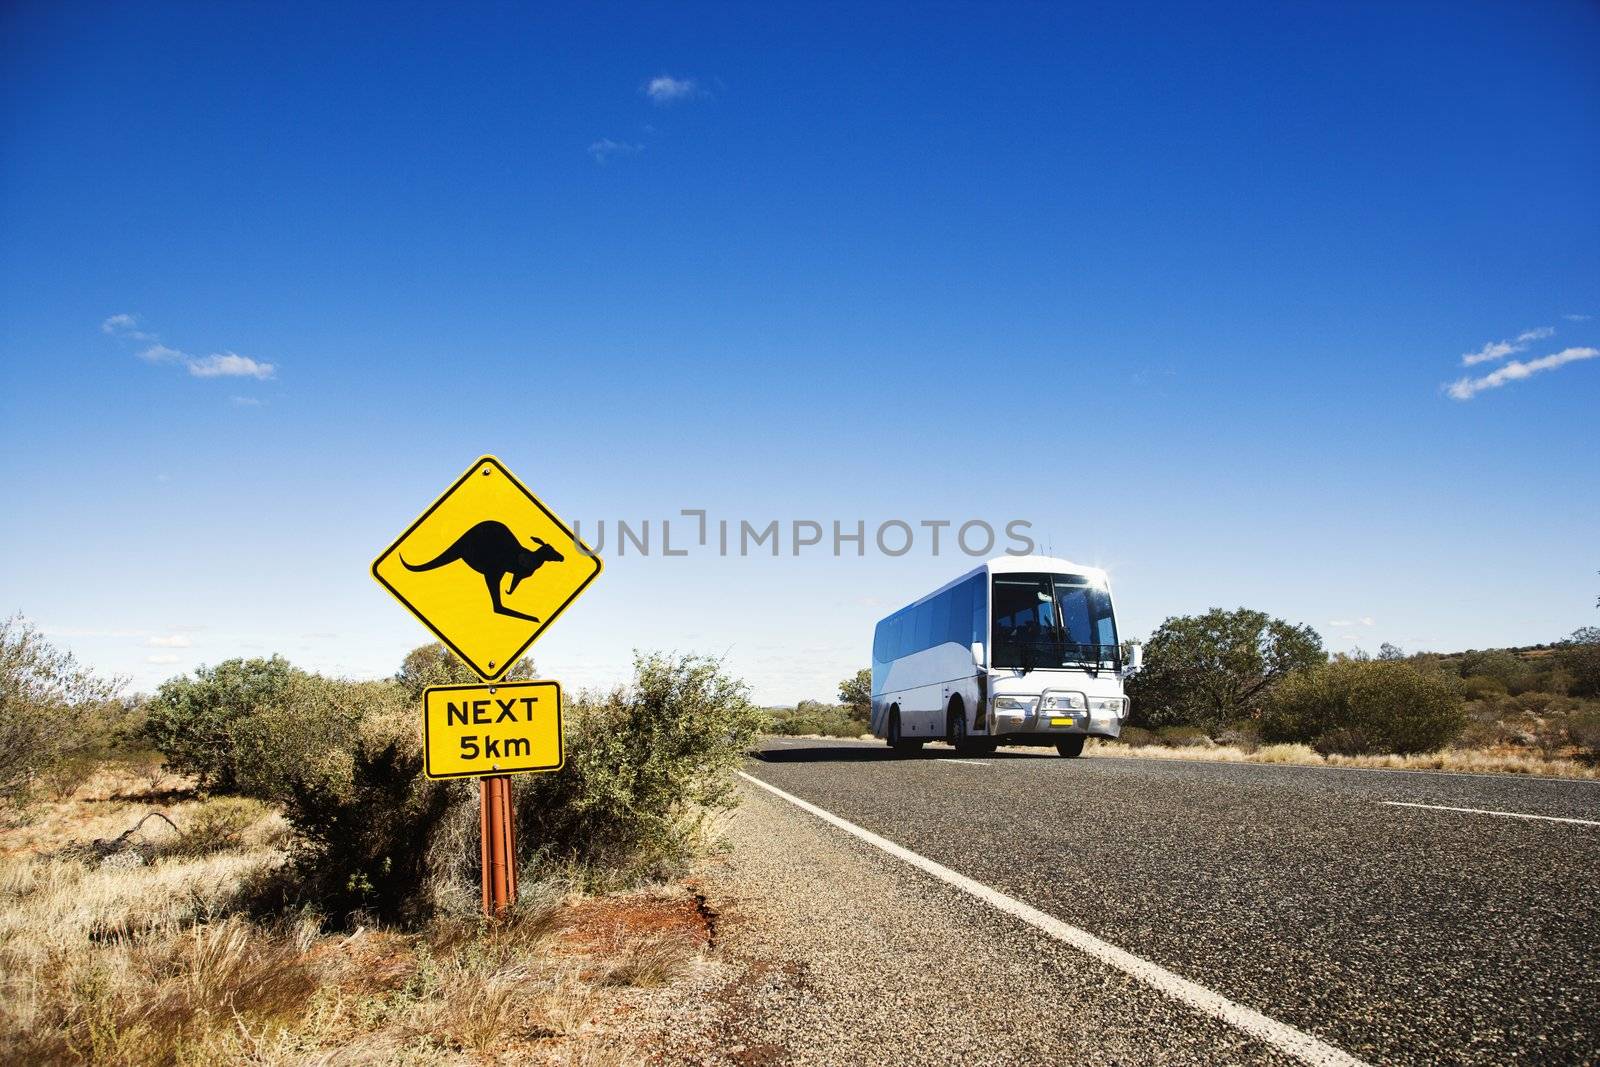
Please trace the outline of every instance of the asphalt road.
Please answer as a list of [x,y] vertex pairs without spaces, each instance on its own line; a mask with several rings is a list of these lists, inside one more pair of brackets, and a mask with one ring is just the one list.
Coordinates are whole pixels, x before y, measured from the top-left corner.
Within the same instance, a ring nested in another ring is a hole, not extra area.
[[[932,746],[920,756],[894,757],[881,745],[851,741],[770,741],[748,768],[751,776],[1262,1015],[1371,1063],[1600,1063],[1600,782],[1093,757],[1067,761],[1043,750],[965,758]],[[843,894],[844,905],[901,909],[940,937],[940,911],[985,916],[962,926],[956,952],[1000,959],[1041,953],[1039,931],[947,886],[879,849],[874,862],[901,868],[896,885]],[[1216,1060],[1281,1059],[1282,1046],[1232,1045],[1209,1030],[1216,1022],[1189,1012],[1148,983],[1130,982],[1117,1005],[1097,1004],[1082,977],[1085,1001],[1058,1005],[1064,1014],[1115,1016],[1119,1049],[1115,1061],[1171,1060],[1173,1025],[1217,1051]],[[847,833],[755,786],[746,787],[777,823],[761,829],[764,841],[790,832],[852,840]],[[1005,989],[975,990],[967,979],[962,997],[1005,1001]],[[1452,807],[1581,821],[1563,822],[1446,810]],[[1142,1015],[1151,1019],[1147,1048],[1136,1049]],[[1032,1013],[1021,1025],[1049,1028],[1051,1019]]]

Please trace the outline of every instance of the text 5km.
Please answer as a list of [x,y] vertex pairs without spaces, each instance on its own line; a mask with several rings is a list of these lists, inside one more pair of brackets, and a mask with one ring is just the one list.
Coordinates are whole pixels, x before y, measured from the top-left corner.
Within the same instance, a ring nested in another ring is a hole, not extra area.
[[466,735],[459,738],[460,750],[459,755],[463,760],[512,758],[529,756],[533,753],[531,741],[525,738],[498,738],[487,736],[480,738],[475,735]]

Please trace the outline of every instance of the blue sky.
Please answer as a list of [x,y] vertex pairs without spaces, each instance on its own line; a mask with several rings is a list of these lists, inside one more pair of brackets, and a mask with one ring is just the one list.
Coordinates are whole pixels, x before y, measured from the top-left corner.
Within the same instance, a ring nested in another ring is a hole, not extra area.
[[[0,494],[0,610],[23,612],[95,665],[145,688],[199,663],[276,650],[322,671],[383,675],[426,634],[367,577],[366,564],[476,455],[493,451],[567,518],[656,520],[690,507],[735,520],[1026,520],[1055,553],[1111,569],[1125,633],[1145,634],[1167,615],[1244,604],[1315,625],[1333,647],[1453,648],[1547,641],[1597,621],[1600,439],[1600,195],[1600,10],[1590,3],[1090,6],[473,6],[9,4],[0,36]],[[620,558],[534,649],[543,672],[581,686],[623,679],[633,647],[716,652],[771,702],[821,696],[869,656],[872,621],[969,565],[923,545],[904,557]]]

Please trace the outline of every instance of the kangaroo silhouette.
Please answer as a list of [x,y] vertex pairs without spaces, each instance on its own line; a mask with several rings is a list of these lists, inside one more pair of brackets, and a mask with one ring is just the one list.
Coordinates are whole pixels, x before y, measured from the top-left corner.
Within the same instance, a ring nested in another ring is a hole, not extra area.
[[418,572],[440,568],[457,561],[463,562],[484,577],[495,613],[534,622],[540,621],[537,617],[503,606],[499,584],[507,573],[513,576],[505,595],[514,593],[517,585],[547,562],[561,563],[565,558],[553,547],[535,536],[528,539],[540,547],[534,550],[523,547],[517,537],[506,525],[494,520],[487,520],[477,524],[459,536],[451,546],[426,563],[412,564],[400,557],[402,563],[409,571]]

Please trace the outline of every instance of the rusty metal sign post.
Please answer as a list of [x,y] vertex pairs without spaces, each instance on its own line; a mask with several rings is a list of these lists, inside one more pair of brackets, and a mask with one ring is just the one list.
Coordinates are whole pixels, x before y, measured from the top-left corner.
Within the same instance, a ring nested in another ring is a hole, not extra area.
[[553,680],[501,680],[523,653],[601,572],[602,562],[572,531],[493,456],[482,456],[379,556],[370,567],[374,577],[482,679],[478,684],[431,686],[423,692],[422,725],[425,775],[430,779],[479,778],[483,913],[492,918],[505,918],[517,899],[517,853],[510,774],[559,771],[564,762],[561,686]]
[[482,904],[485,915],[498,918],[504,917],[517,897],[517,874],[514,819],[512,815],[510,779],[507,775],[483,777],[480,781],[480,820],[482,871]]

